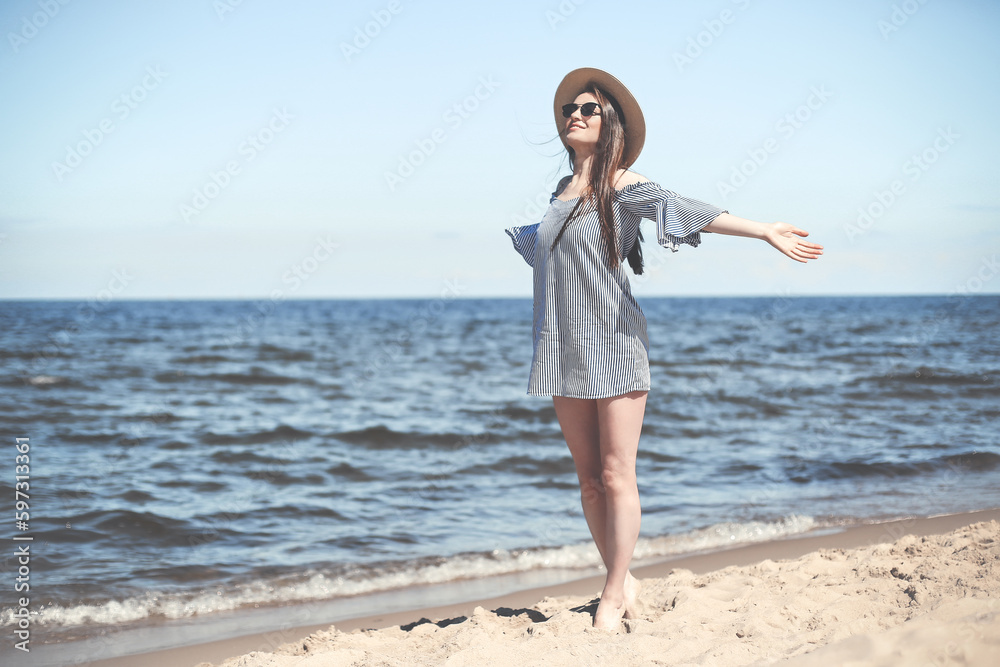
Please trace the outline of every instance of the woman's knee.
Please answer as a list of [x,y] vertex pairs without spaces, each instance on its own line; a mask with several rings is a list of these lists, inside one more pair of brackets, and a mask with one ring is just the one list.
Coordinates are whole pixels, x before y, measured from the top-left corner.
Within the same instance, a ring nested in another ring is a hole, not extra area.
[[637,487],[636,475],[634,465],[623,462],[608,460],[602,469],[600,481],[605,493],[610,495],[622,493],[633,493]]
[[603,499],[605,492],[601,478],[597,476],[581,476],[579,479],[580,483],[581,497],[584,503],[595,502]]

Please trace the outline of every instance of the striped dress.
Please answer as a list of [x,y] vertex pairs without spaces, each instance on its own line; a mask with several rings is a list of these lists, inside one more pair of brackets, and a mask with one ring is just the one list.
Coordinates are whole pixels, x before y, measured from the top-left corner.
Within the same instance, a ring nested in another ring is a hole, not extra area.
[[592,210],[570,222],[553,252],[549,248],[579,198],[563,201],[555,197],[571,181],[571,175],[560,180],[540,223],[506,228],[516,250],[534,270],[533,351],[527,394],[535,396],[562,396],[591,399],[611,397],[650,388],[646,318],[631,292],[626,258],[637,239],[641,218],[655,222],[658,243],[676,252],[681,244],[700,245],[700,230],[725,211],[709,204],[680,196],[650,181],[636,183],[615,191],[613,206],[621,262],[610,272],[603,257],[604,247],[597,211]]

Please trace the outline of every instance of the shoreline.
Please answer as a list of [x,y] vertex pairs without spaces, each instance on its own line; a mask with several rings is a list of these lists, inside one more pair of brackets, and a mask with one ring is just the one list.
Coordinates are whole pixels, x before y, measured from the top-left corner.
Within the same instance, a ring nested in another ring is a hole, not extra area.
[[[86,643],[95,648],[105,643],[106,654],[113,652],[118,656],[77,663],[91,667],[125,667],[136,663],[137,657],[141,655],[142,664],[154,667],[191,667],[205,662],[216,663],[254,651],[271,652],[284,644],[299,642],[314,633],[334,629],[343,633],[359,629],[384,629],[429,619],[433,621],[472,616],[477,608],[523,610],[546,598],[565,596],[593,596],[599,594],[604,575],[596,573],[560,583],[523,589],[497,596],[386,613],[368,614],[333,622],[311,623],[278,623],[275,630],[198,643],[130,653],[112,636],[102,640],[87,640],[50,645],[53,649],[42,648],[39,653],[72,655],[78,660],[88,653]],[[633,568],[633,573],[640,579],[663,578],[673,570],[687,570],[696,575],[712,572],[733,566],[746,566],[765,561],[797,559],[821,549],[851,549],[893,542],[908,534],[918,537],[943,534],[979,522],[1000,521],[1000,508],[969,512],[906,518],[886,522],[850,525],[839,529],[821,529],[819,535],[813,532],[703,553],[684,555]],[[295,605],[256,612],[293,616],[294,609],[305,605]],[[148,633],[156,636],[158,628],[151,628]]]

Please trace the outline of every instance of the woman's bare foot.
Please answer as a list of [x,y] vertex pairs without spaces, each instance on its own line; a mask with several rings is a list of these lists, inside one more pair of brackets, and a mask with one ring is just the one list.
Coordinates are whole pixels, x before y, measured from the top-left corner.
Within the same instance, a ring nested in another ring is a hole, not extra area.
[[602,595],[602,596],[594,617],[593,627],[603,630],[612,631],[619,629],[626,607],[623,599],[616,602]]
[[624,595],[621,599],[602,593],[599,604],[594,617],[593,627],[606,630],[614,630],[619,629],[622,618],[631,619],[638,618],[639,609],[638,604],[638,597],[641,590],[641,583],[628,571],[624,585]]
[[638,618],[639,612],[639,596],[641,589],[641,583],[628,571],[624,587],[625,599],[624,605],[625,607],[624,618],[629,619],[633,619]]

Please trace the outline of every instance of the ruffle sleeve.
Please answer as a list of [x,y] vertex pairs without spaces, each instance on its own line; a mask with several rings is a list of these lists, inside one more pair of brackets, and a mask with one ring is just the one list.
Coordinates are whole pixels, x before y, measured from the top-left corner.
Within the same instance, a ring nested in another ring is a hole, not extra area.
[[719,215],[728,211],[702,201],[681,196],[676,193],[662,188],[653,181],[643,181],[626,187],[618,192],[617,200],[624,209],[636,216],[652,220],[656,226],[658,243],[674,252],[678,252],[680,244],[687,244],[696,247],[700,244],[700,231]]
[[535,248],[537,237],[537,231],[540,223],[530,224],[532,225],[516,226],[504,230],[511,238],[515,249],[525,260],[529,266],[534,266],[534,260]]
[[[516,226],[505,229],[505,232],[510,236],[515,250],[524,258],[528,265],[534,267],[534,259],[538,228],[541,223],[537,223],[529,225]],[[549,203],[556,198],[558,194],[569,181],[572,177],[572,174],[561,179],[557,185],[555,190],[551,193]]]

